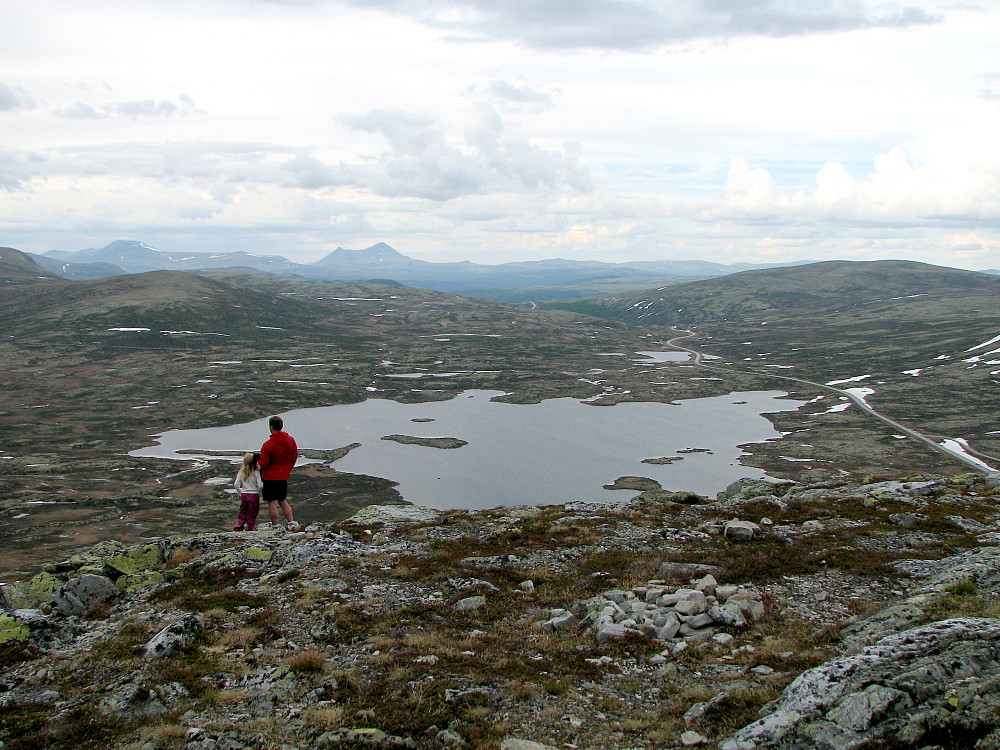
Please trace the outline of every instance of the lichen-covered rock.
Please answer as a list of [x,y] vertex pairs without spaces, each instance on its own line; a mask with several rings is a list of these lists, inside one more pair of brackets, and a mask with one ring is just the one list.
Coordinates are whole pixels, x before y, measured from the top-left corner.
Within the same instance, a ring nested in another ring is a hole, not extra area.
[[60,581],[50,572],[43,572],[36,575],[24,583],[5,586],[11,605],[16,608],[33,608],[51,602],[53,593],[60,587]]
[[145,587],[163,583],[166,579],[164,575],[158,571],[153,570],[151,571],[141,571],[135,574],[119,576],[115,583],[117,589],[122,592],[132,592]]
[[996,710],[1000,703],[996,690],[1000,682],[1000,620],[961,618],[934,623],[889,636],[855,654],[838,658],[802,674],[786,688],[767,716],[751,724],[720,745],[721,750],[754,750],[758,748],[812,748],[850,750],[867,742],[893,738],[904,744],[912,744],[929,732],[937,736],[960,736],[969,739],[969,748],[996,728]]
[[389,525],[399,525],[429,523],[434,523],[440,520],[442,514],[438,511],[424,506],[412,505],[371,505],[360,510],[348,519],[347,523],[360,525],[377,523]]
[[181,650],[189,641],[195,635],[203,629],[203,621],[201,617],[195,614],[188,614],[175,621],[160,631],[146,643],[145,654],[147,658],[159,658],[171,656]]
[[105,572],[113,581],[123,575],[128,576],[152,569],[156,565],[164,561],[163,550],[159,544],[148,544],[131,548],[119,554],[112,555],[104,559]]
[[108,577],[92,574],[84,574],[70,580],[54,592],[52,602],[57,612],[65,616],[81,616],[88,613],[98,606],[113,599],[119,592],[114,583]]
[[30,631],[27,625],[19,618],[13,615],[5,614],[0,614],[0,644],[8,643],[12,641],[26,641],[30,635]]

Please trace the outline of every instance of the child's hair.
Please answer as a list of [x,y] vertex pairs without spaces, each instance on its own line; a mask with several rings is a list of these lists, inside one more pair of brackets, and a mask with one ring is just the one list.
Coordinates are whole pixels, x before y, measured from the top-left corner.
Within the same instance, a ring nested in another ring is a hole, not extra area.
[[246,482],[257,469],[257,454],[248,452],[244,454],[242,466],[239,472],[239,477]]

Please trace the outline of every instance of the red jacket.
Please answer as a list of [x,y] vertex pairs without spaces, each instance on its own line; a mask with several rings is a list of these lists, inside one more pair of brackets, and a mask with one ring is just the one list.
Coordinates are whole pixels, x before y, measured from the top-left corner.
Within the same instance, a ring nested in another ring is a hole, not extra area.
[[279,431],[271,434],[270,438],[262,445],[258,464],[261,470],[261,478],[265,480],[287,480],[298,456],[297,446],[293,438],[287,432]]

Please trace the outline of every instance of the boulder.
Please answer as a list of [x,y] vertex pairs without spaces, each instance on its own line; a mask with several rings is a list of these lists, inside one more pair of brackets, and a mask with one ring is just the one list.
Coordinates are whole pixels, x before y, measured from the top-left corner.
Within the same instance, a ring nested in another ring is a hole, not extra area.
[[485,606],[486,600],[484,596],[465,597],[454,604],[454,609],[459,612],[468,612],[473,611]]
[[668,640],[676,636],[681,626],[680,620],[672,613],[665,617],[663,623],[658,625],[655,637],[658,640]]
[[151,569],[156,565],[164,561],[164,552],[159,544],[148,544],[129,549],[125,552],[107,557],[104,561],[105,572],[107,576],[113,580],[117,580],[121,576],[132,576]]
[[571,613],[565,610],[561,610],[556,612],[551,613],[551,618],[543,623],[542,627],[549,632],[554,632],[576,623],[576,617]]
[[694,731],[689,730],[682,733],[680,737],[681,743],[684,747],[692,747],[707,744],[708,740],[707,738]]
[[731,541],[739,542],[748,541],[754,537],[754,535],[760,532],[760,528],[757,524],[747,521],[732,520],[726,523],[724,530],[724,536]]
[[197,614],[188,614],[175,621],[158,632],[146,645],[145,654],[147,658],[157,658],[168,657],[180,651],[190,640],[194,636],[203,629],[203,619]]
[[717,580],[713,574],[708,574],[695,583],[695,589],[702,592],[707,596],[715,595],[716,588],[718,584]]
[[747,622],[741,611],[734,604],[728,607],[715,605],[709,609],[708,614],[713,621],[727,627],[738,628],[744,628]]
[[53,605],[58,613],[64,616],[83,616],[98,606],[113,599],[119,593],[114,583],[108,577],[92,574],[86,574],[70,580],[54,592],[52,598]]
[[500,745],[501,750],[559,750],[554,746],[540,743],[532,741],[514,738],[505,738]]
[[751,750],[771,748],[813,747],[851,750],[873,742],[917,746],[925,735],[929,738],[957,736],[969,739],[970,746],[996,729],[996,717],[1000,707],[1000,619],[960,618],[928,624],[886,637],[853,655],[840,657],[799,675],[769,707],[771,713],[743,728],[720,745],[721,750]]
[[619,640],[625,637],[627,631],[624,625],[617,623],[605,623],[598,627],[596,635],[596,641],[600,644],[614,640]]

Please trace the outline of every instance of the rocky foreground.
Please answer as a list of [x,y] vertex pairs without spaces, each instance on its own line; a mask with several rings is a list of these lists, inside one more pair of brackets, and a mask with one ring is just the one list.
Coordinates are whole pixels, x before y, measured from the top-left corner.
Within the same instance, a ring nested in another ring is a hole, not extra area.
[[810,485],[743,480],[715,499],[651,490],[622,505],[581,504],[445,513],[409,506],[372,506],[340,525],[309,525],[301,532],[209,533],[130,547],[108,541],[17,584],[4,586],[0,619],[0,748],[182,748],[207,750],[388,747],[578,748],[1000,748],[1000,512],[997,491],[971,475],[861,484],[840,480]]

